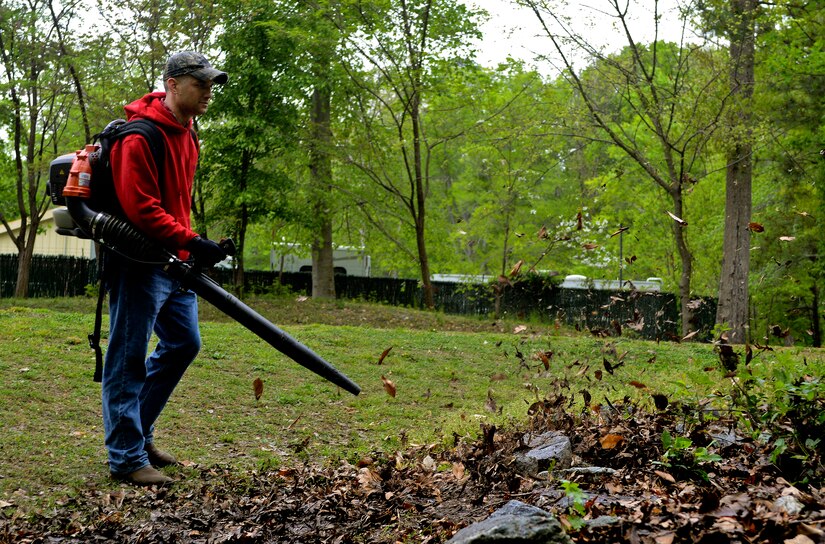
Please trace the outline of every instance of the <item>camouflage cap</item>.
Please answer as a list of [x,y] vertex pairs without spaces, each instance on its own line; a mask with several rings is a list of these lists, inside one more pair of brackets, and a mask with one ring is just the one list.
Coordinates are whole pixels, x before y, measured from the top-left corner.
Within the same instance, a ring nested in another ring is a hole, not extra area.
[[164,68],[163,77],[164,81],[168,79],[185,75],[190,75],[201,81],[211,81],[217,84],[223,84],[227,82],[228,76],[226,73],[213,68],[204,55],[193,51],[182,51],[174,54],[170,56]]

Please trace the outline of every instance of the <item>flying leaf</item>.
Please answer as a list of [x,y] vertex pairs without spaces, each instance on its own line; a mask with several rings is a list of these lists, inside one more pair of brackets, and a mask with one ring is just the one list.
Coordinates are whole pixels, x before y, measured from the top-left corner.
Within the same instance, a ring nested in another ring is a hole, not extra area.
[[545,239],[549,237],[548,232],[546,226],[543,225],[537,234],[538,237],[541,241],[541,239]]
[[689,333],[682,338],[682,341],[688,340],[698,334],[699,331],[697,330]]
[[656,393],[651,395],[653,396],[655,407],[659,410],[664,410],[668,405],[668,399],[666,395]]
[[667,214],[675,221],[681,226],[686,226],[688,225],[687,221],[685,221],[672,213],[670,211],[666,211]]
[[550,360],[549,355],[552,355],[552,352],[539,352],[536,354],[536,358],[541,361],[545,369],[545,370],[549,370],[549,364]]
[[794,241],[796,238],[792,236],[783,236],[779,237],[780,242],[781,241],[788,242]]
[[392,348],[392,346],[390,346],[390,347],[384,350],[380,356],[378,360],[378,365],[381,365],[386,356],[388,355]]
[[519,325],[515,327],[514,326],[513,333],[515,334],[519,334],[527,330],[528,327],[524,325]]
[[519,260],[512,268],[509,273],[509,277],[513,277],[519,274],[521,268],[524,263],[524,261],[523,260]]
[[587,250],[591,250],[595,249],[599,247],[599,245],[594,243],[584,243],[582,246],[583,248]]
[[492,395],[492,390],[488,390],[488,394],[485,403],[485,409],[493,413],[497,411],[498,407]]
[[762,224],[755,222],[750,222],[748,225],[748,229],[749,231],[759,233],[764,232],[764,227]]
[[614,449],[618,446],[624,442],[623,436],[616,434],[608,434],[600,438],[600,443],[602,448],[606,450]]
[[575,230],[579,231],[583,229],[583,217],[581,212],[580,210],[577,214],[576,221],[577,225]]
[[382,374],[381,378],[383,385],[384,390],[392,397],[395,398],[396,394],[396,385],[392,381],[388,379]]
[[260,399],[263,393],[263,382],[260,378],[256,378],[253,382],[253,389],[256,401]]
[[623,226],[616,231],[609,235],[611,236],[608,237],[614,237],[630,229],[628,228],[630,227]]

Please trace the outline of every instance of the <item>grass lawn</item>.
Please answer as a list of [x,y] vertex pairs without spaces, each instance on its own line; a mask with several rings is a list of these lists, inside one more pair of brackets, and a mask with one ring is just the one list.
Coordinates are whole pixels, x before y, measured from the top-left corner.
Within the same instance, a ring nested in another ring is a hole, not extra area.
[[[201,308],[203,347],[157,424],[156,441],[185,463],[179,470],[185,478],[187,465],[225,466],[236,472],[267,469],[309,461],[322,464],[346,458],[354,461],[374,450],[393,451],[409,444],[452,444],[455,435],[476,435],[482,422],[500,425],[523,422],[530,403],[553,395],[562,379],[573,383],[572,391],[587,391],[595,405],[627,396],[652,405],[651,393],[665,394],[671,399],[697,400],[728,386],[712,344],[653,343],[624,337],[602,338],[560,330],[546,324],[466,318],[352,302],[299,300],[293,297],[251,299],[249,305],[336,366],[363,388],[356,398],[296,364],[209,306]],[[88,487],[104,491],[122,486],[108,477],[103,437],[98,384],[92,381],[94,358],[85,338],[93,326],[94,300],[79,298],[52,300],[0,300],[0,504],[43,510]],[[788,373],[822,375],[823,352],[811,348],[779,348],[756,353],[751,370],[771,380]],[[396,397],[387,394],[382,377],[395,383]],[[263,380],[263,394],[256,400],[252,381]]]

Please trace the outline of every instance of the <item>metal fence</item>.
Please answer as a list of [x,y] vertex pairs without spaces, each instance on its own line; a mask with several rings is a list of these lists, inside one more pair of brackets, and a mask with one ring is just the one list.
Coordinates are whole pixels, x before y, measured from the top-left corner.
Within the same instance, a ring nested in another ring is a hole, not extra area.
[[[646,339],[677,339],[679,332],[678,298],[673,293],[561,288],[543,278],[530,278],[503,287],[499,286],[433,282],[436,309],[450,314],[493,316],[498,307],[498,314],[535,319],[545,322],[558,322],[597,334],[613,336],[631,331]],[[97,261],[79,258],[34,256],[28,294],[33,297],[55,297],[84,295],[86,286],[97,282]],[[423,308],[423,291],[418,281],[409,279],[373,278],[340,275],[335,277],[336,294],[341,299],[360,300],[416,308]],[[265,271],[245,271],[245,292],[270,292],[279,284],[298,294],[311,295],[311,275],[307,273],[281,273]],[[711,299],[696,300],[693,328],[700,331],[696,339],[707,339],[714,324],[716,302]],[[13,297],[17,274],[17,256],[0,254],[0,297]],[[224,287],[232,285],[232,270],[215,270],[210,273]]]

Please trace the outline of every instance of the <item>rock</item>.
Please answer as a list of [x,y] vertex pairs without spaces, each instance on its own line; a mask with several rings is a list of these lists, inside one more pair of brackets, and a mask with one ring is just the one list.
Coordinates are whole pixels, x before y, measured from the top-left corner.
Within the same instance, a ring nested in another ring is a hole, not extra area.
[[618,524],[622,522],[622,519],[616,516],[603,515],[591,520],[585,520],[585,526],[591,529],[605,527]]
[[527,544],[573,544],[556,518],[548,512],[513,499],[486,519],[460,530],[449,540],[447,544],[477,544],[496,543]]
[[605,478],[617,475],[618,471],[609,467],[583,466],[579,466],[560,470],[558,472],[560,476],[565,477],[583,476],[587,480],[594,481],[601,478]]
[[783,512],[793,516],[797,515],[804,509],[805,505],[795,496],[790,494],[781,497],[774,501],[773,506],[772,505],[774,511],[782,513]]
[[547,432],[528,439],[527,444],[532,449],[525,454],[517,454],[514,459],[516,470],[521,474],[536,478],[540,472],[548,470],[552,464],[554,469],[565,469],[571,467],[573,454],[570,439],[565,435],[554,432]]

